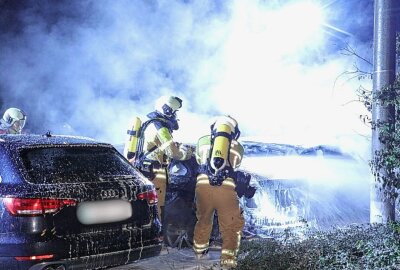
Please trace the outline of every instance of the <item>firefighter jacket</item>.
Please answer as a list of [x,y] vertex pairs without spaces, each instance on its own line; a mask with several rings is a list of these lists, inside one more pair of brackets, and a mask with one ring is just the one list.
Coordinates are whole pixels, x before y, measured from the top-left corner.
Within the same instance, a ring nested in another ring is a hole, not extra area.
[[157,119],[157,121],[153,121],[146,129],[144,132],[144,143],[143,152],[145,153],[150,151],[146,158],[148,160],[155,161],[165,167],[169,162],[170,159],[181,160],[186,160],[191,157],[191,153],[183,146],[178,146],[176,142],[174,142],[172,135],[172,131],[178,129],[178,126],[176,120],[166,118],[161,114],[156,111],[146,115],[151,119]]
[[19,134],[18,132],[13,129],[12,128],[11,126],[7,126],[0,123],[0,134]]
[[155,185],[158,197],[158,214],[161,221],[163,218],[163,208],[165,204],[165,197],[167,189],[168,176],[167,171],[167,166],[171,159],[180,160],[190,159],[192,152],[182,145],[178,146],[176,142],[174,142],[172,135],[173,130],[178,130],[178,124],[175,119],[167,118],[158,112],[156,111],[147,115],[149,119],[156,119],[151,121],[144,131],[143,138],[143,154],[146,156],[143,159],[139,157],[137,168]]

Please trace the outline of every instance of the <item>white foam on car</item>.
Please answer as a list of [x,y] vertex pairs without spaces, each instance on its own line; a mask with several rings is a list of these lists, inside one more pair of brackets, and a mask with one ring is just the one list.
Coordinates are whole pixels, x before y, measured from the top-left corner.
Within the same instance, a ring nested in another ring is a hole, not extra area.
[[106,223],[117,222],[125,220],[132,216],[132,208],[131,204],[127,201],[121,200],[107,200],[105,201],[83,202],[78,204],[77,211],[77,217],[80,223],[87,225]]

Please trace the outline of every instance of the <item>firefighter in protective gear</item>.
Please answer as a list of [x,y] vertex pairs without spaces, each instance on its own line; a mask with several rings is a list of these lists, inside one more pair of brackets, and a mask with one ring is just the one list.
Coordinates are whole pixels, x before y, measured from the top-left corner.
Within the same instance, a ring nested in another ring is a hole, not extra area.
[[239,199],[236,191],[235,176],[236,169],[240,166],[244,151],[242,145],[237,141],[240,135],[237,122],[236,120],[229,116],[219,116],[211,127],[211,135],[201,137],[198,142],[196,148],[196,159],[200,166],[195,189],[197,222],[195,226],[193,248],[197,258],[200,258],[208,252],[210,235],[212,229],[214,212],[217,211],[219,227],[223,241],[220,260],[221,266],[228,269],[236,267],[237,263],[236,259],[240,244],[241,234],[244,227],[244,220],[241,209],[239,205]]
[[0,119],[0,134],[21,134],[26,122],[26,115],[21,109],[15,108],[8,108],[4,113],[2,119]]
[[139,140],[142,144],[142,152],[135,155],[134,159],[130,159],[128,151],[126,156],[133,164],[137,168],[150,180],[152,181],[156,188],[158,197],[158,214],[161,221],[162,221],[165,198],[168,180],[167,167],[171,159],[180,160],[186,160],[190,158],[192,154],[191,149],[181,144],[176,143],[173,139],[172,132],[179,129],[178,121],[176,117],[176,113],[182,106],[182,100],[174,96],[162,96],[156,101],[155,110],[147,115],[149,123],[144,130],[142,136]]

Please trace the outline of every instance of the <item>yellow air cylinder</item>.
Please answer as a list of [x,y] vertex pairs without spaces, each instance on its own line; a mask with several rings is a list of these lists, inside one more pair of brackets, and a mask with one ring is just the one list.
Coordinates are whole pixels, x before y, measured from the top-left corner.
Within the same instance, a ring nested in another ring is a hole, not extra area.
[[131,129],[127,130],[127,137],[124,150],[124,155],[127,159],[131,159],[135,157],[136,149],[138,142],[139,130],[141,126],[142,122],[140,118],[136,117],[135,117],[133,121],[133,123]]
[[198,164],[202,165],[206,164],[210,153],[211,137],[210,135],[208,135],[201,137],[198,141],[196,146],[196,150],[195,154]]
[[211,166],[216,172],[223,169],[227,163],[229,147],[230,143],[230,138],[232,130],[231,130],[230,126],[224,124],[220,124],[222,125],[217,126],[215,130],[214,129],[215,134],[214,143],[211,156],[210,164]]

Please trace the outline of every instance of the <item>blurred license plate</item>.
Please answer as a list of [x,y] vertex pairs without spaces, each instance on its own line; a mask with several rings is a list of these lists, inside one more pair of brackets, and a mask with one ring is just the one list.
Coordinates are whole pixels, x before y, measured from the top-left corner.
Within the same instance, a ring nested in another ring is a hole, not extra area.
[[108,201],[103,201],[85,202],[79,203],[77,209],[77,217],[80,222],[85,225],[106,223],[117,222],[125,220],[132,216],[132,207],[130,203],[126,201],[122,200],[106,200]]

